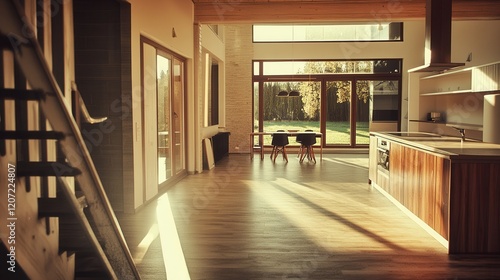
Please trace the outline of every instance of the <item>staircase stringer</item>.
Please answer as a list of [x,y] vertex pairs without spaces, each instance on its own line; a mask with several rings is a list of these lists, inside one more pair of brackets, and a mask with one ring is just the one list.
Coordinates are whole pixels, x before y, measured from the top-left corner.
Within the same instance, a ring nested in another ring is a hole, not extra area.
[[0,17],[0,33],[9,38],[17,62],[32,88],[43,91],[44,96],[40,102],[40,107],[51,126],[53,130],[63,133],[66,137],[60,141],[61,149],[70,165],[80,170],[81,174],[74,178],[81,188],[87,200],[89,218],[95,226],[94,231],[103,241],[104,251],[116,274],[119,279],[140,279],[140,277],[117,220],[81,134],[70,112],[65,103],[63,95],[55,80],[44,58],[40,47],[32,34],[34,34],[31,26],[27,21],[23,20],[25,17],[16,0],[0,0],[0,7],[4,16]]

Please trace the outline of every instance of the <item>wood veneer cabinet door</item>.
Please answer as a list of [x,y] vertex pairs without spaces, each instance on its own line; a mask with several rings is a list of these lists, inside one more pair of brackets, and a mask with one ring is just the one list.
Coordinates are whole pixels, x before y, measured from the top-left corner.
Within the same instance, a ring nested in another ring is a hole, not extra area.
[[404,165],[405,165],[403,160],[404,156],[404,147],[396,143],[392,143],[390,153],[390,186],[391,184],[390,191],[390,195],[403,204],[404,186]]
[[376,177],[377,175],[377,137],[373,136],[370,136],[369,151],[369,180],[373,183],[377,183]]
[[403,204],[413,213],[421,218],[418,214],[418,204],[420,200],[418,197],[418,193],[421,187],[420,179],[422,174],[420,164],[421,156],[419,159],[420,152],[414,149],[407,147],[403,148],[404,159],[403,163],[404,181],[403,200]]
[[442,236],[447,240],[449,240],[449,210],[450,188],[450,160],[446,158],[440,157],[436,157],[435,174],[435,185],[436,183],[434,204],[430,205],[433,210],[434,215],[433,228]]
[[449,186],[449,160],[432,154],[395,143],[391,143],[390,158],[390,187],[387,192],[401,203],[409,210],[445,238],[448,239],[448,208]]
[[448,223],[449,177],[449,160],[445,158],[424,152],[422,152],[421,158],[422,167],[421,174],[421,182],[420,201],[418,211],[418,216],[429,225],[437,232],[446,239],[448,239]]
[[418,212],[418,216],[429,225],[433,227],[435,218],[437,219],[439,217],[435,217],[434,208],[436,196],[436,192],[439,186],[436,183],[436,173],[438,172],[436,169],[436,156],[427,153],[421,152],[418,158],[421,164],[420,179],[421,181],[419,190],[417,194],[418,196],[418,206],[417,210]]
[[450,205],[450,228],[449,253],[500,253],[500,162],[474,162],[462,162],[452,163],[451,168]]

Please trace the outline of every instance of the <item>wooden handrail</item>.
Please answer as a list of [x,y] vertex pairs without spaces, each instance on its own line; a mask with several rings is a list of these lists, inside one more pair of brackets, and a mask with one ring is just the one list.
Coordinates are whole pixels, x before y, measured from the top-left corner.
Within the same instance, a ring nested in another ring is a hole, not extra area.
[[59,141],[63,153],[69,165],[79,169],[82,174],[75,176],[75,180],[81,188],[88,202],[87,212],[91,219],[95,232],[105,243],[105,253],[118,279],[141,279],[118,222],[80,131],[71,113],[65,104],[64,97],[51,72],[35,37],[33,27],[25,20],[26,16],[18,1],[14,0],[0,0],[0,8],[3,12],[0,18],[0,33],[8,37],[16,60],[32,89],[42,90],[44,97],[39,103],[42,110],[53,130],[63,133],[66,137]]
[[[90,124],[96,124],[101,123],[107,120],[107,117],[93,118],[90,114],[83,99],[82,99],[80,91],[79,91],[75,82],[72,82],[71,88],[72,92],[72,107],[73,115],[75,119],[78,126],[81,127],[82,122]],[[83,121],[82,119],[83,116]]]

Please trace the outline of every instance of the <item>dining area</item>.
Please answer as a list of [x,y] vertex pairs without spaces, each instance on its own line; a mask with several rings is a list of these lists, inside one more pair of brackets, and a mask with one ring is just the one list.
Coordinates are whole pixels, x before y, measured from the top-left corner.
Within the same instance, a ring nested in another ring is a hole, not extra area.
[[[290,130],[278,129],[275,131],[262,131],[250,133],[250,146],[252,150],[250,153],[250,158],[254,159],[254,152],[258,151],[260,155],[260,159],[263,160],[265,156],[266,148],[270,149],[270,158],[274,163],[280,153],[285,162],[288,162],[288,148],[298,148],[297,157],[300,163],[303,163],[307,158],[307,162],[316,163],[316,159],[314,150],[314,146],[320,149],[320,160],[322,160],[323,152],[323,148],[321,143],[323,143],[323,135],[321,132],[317,132],[308,129],[303,131],[295,130]],[[267,145],[264,139],[266,136],[271,138],[271,143]]]

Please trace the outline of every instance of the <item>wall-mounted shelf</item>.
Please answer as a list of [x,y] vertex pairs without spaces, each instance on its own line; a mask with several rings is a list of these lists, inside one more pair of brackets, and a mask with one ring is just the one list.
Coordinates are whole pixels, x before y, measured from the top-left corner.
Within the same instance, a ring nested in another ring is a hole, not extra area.
[[410,122],[417,122],[426,123],[441,124],[447,124],[443,121],[439,121],[423,120],[410,120]]
[[451,91],[433,92],[419,94],[422,96],[431,96],[442,95],[459,94],[470,93],[473,91],[470,89],[466,89],[468,90],[457,90]]
[[430,96],[456,94],[460,94],[476,92],[488,92],[500,90],[500,62],[497,62],[489,64],[457,70],[453,70],[420,78],[420,96]]
[[460,70],[449,72],[423,77],[420,80],[420,95],[423,96],[440,95],[449,94],[464,93],[471,92],[472,88],[472,68]]

